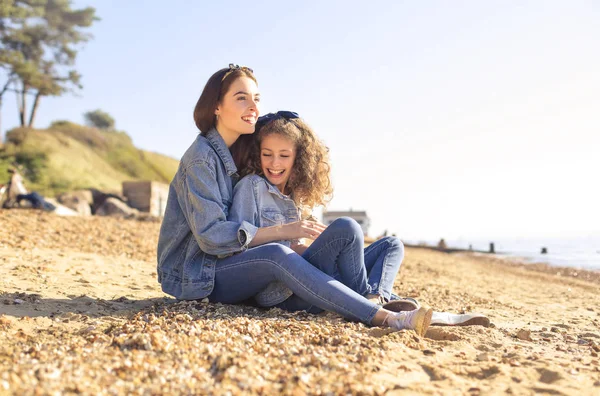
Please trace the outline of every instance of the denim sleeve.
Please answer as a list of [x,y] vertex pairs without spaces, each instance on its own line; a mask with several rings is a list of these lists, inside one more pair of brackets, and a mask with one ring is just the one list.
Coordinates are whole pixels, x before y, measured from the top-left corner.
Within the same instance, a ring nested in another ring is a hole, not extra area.
[[[218,256],[222,256],[238,252],[247,249],[249,243],[258,228],[245,226],[233,221],[228,221],[225,215],[225,209],[217,181],[215,168],[208,162],[197,162],[185,170],[185,175],[182,180],[182,192],[179,196],[179,202],[181,206],[200,249],[206,253]],[[244,239],[241,235],[243,233],[251,234]]]
[[[242,226],[252,227],[256,229],[260,226],[257,199],[254,189],[254,185],[252,181],[252,176],[247,176],[238,182],[234,189],[233,201],[229,213],[228,220],[242,224]],[[257,234],[255,229],[250,238],[248,238],[248,243]]]

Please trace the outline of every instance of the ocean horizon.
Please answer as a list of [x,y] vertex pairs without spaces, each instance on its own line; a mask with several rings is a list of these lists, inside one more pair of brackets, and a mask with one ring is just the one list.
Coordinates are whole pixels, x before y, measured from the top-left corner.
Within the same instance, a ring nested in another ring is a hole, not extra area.
[[[495,255],[514,258],[533,263],[545,263],[555,266],[600,271],[600,236],[587,236],[585,237],[572,237],[558,238],[554,237],[544,238],[495,238],[486,239],[480,238],[474,239],[462,238],[445,240],[447,248],[464,249],[471,249],[479,251],[489,251],[490,243],[494,243]],[[408,244],[426,244],[430,246],[437,246],[439,240],[431,240],[403,240]],[[544,247],[547,253],[541,253]]]

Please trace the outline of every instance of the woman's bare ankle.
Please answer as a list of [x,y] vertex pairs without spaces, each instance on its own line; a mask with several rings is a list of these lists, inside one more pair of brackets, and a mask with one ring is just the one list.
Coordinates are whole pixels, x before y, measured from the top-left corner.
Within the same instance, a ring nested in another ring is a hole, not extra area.
[[380,308],[376,313],[371,322],[371,325],[376,326],[383,326],[389,314],[392,314],[392,312],[382,308]]
[[379,299],[379,295],[377,294],[373,294],[369,293],[364,297],[366,298],[370,301],[374,301]]

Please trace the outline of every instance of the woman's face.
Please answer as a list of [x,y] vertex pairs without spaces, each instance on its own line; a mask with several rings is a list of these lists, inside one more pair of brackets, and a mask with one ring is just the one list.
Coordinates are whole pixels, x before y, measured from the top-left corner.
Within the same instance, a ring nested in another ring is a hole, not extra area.
[[296,149],[293,141],[288,138],[278,134],[270,134],[263,138],[260,147],[260,151],[261,167],[265,177],[283,193],[287,182],[292,172],[296,155]]
[[234,140],[242,134],[251,134],[254,132],[257,119],[259,115],[259,108],[260,94],[256,83],[251,79],[247,77],[238,77],[231,85],[219,104],[215,112],[217,116],[216,128],[227,142],[228,138]]

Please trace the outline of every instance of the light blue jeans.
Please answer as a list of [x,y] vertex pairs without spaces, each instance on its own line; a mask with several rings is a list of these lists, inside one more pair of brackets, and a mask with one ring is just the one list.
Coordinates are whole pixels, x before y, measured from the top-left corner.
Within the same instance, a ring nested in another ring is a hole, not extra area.
[[303,300],[321,309],[334,312],[348,319],[370,324],[373,318],[380,307],[317,268],[286,246],[274,242],[249,249],[242,253],[218,260],[215,269],[214,289],[208,297],[211,302],[218,302],[232,304],[240,303],[252,297],[273,281],[281,281]]
[[[404,248],[402,243],[397,237],[385,237],[376,241],[364,250],[364,236],[361,228],[355,220],[347,217],[336,219],[309,247],[302,256],[313,265],[322,271],[350,288],[357,293],[363,296],[370,294],[380,295],[387,301],[398,298],[392,292],[393,284],[404,256]],[[305,301],[298,295],[294,294],[276,307],[291,311],[305,310],[312,313],[318,313],[322,310]]]
[[[263,289],[272,281],[281,281],[293,291],[294,295],[281,304],[281,308],[289,310],[308,310],[316,313],[319,309],[335,312],[348,319],[370,324],[379,306],[363,297],[368,293],[381,294],[385,297],[391,290],[395,276],[399,268],[403,255],[403,246],[396,238],[380,240],[363,251],[363,232],[353,219],[337,219],[323,233],[301,256],[281,244],[272,243],[249,249],[242,253],[218,260],[215,269],[215,282],[213,291],[209,296],[210,301],[234,304],[247,300]],[[312,258],[315,262],[309,262],[305,258]]]

